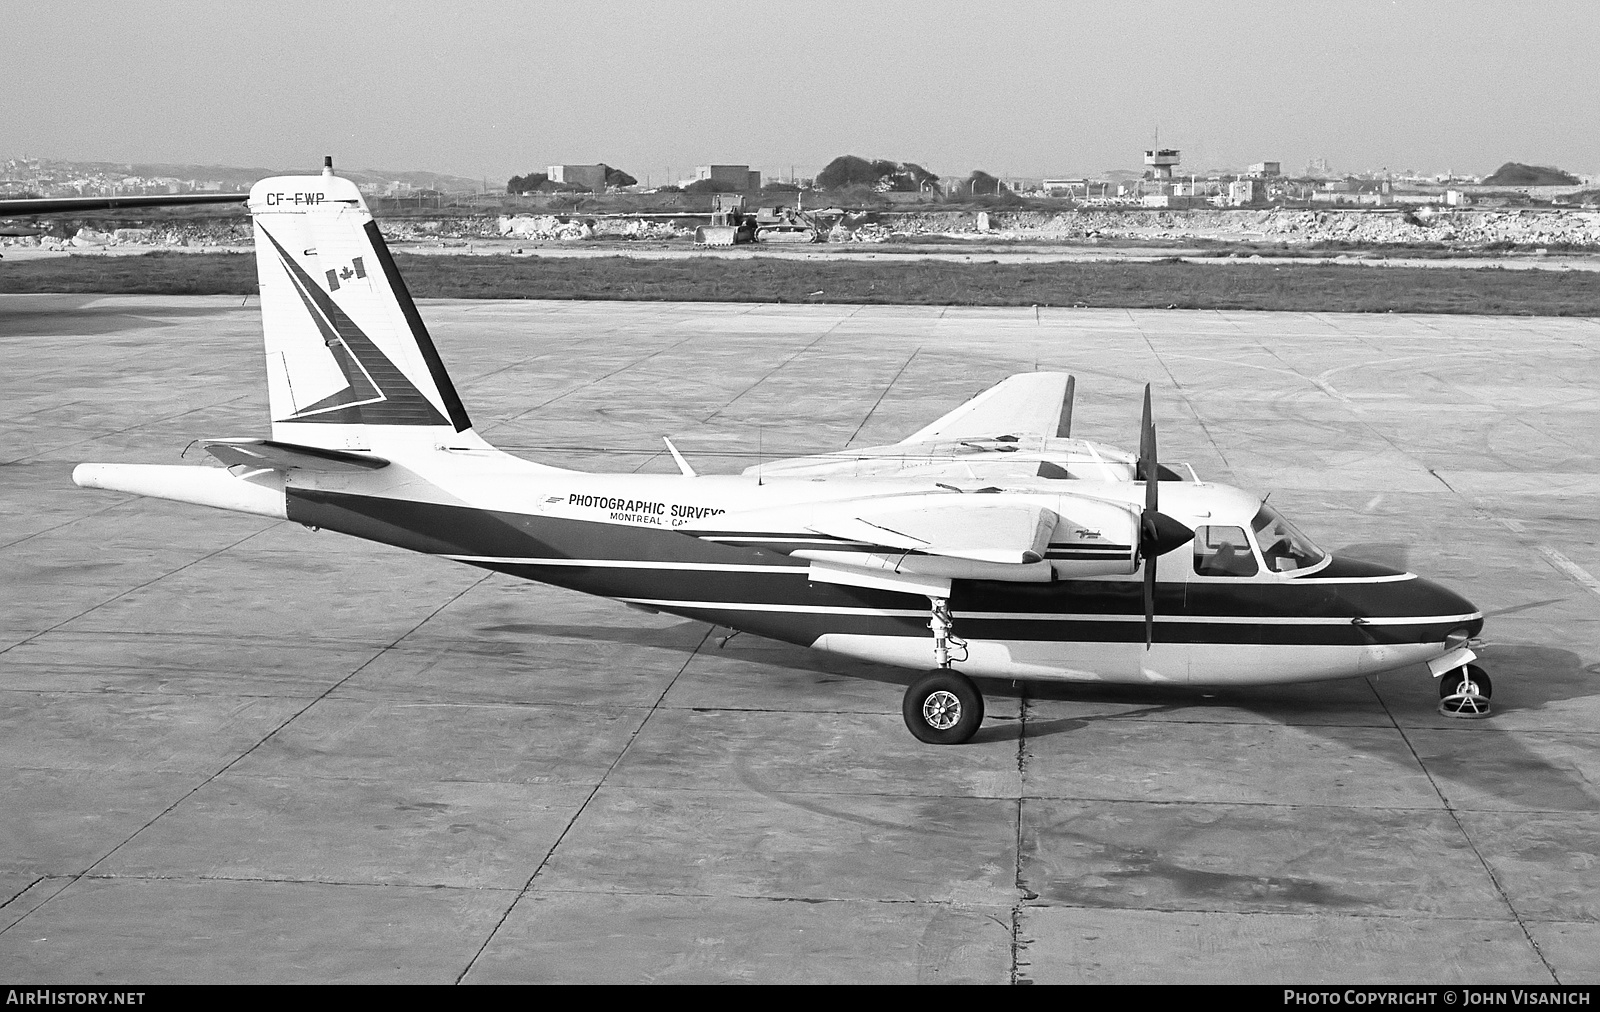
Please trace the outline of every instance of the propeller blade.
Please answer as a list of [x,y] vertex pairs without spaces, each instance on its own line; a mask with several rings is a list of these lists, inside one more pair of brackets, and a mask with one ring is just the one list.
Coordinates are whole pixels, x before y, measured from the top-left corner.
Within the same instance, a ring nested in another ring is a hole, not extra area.
[[1056,438],[1069,438],[1071,434],[1073,408],[1075,396],[1075,377],[1069,374],[1064,394],[1062,412],[1059,419],[1056,434]]
[[1147,556],[1144,561],[1143,598],[1145,622],[1145,638],[1147,651],[1151,648],[1153,641],[1153,629],[1156,574],[1155,556]]
[[1146,483],[1146,510],[1152,512],[1158,509],[1159,479],[1156,434],[1152,419],[1151,394],[1151,386],[1147,384],[1144,391],[1143,413],[1141,425],[1139,457],[1136,468],[1138,478]]
[[1147,651],[1152,646],[1156,575],[1156,560],[1162,555],[1179,547],[1193,539],[1195,532],[1174,518],[1153,510],[1146,510],[1140,517],[1140,552],[1143,562],[1143,594]]
[[1144,393],[1139,456],[1136,467],[1136,478],[1145,482],[1145,508],[1140,517],[1139,553],[1143,561],[1143,593],[1146,648],[1150,649],[1153,642],[1157,558],[1191,541],[1195,532],[1175,519],[1158,511],[1160,471],[1156,435],[1152,417],[1151,385],[1147,384]]

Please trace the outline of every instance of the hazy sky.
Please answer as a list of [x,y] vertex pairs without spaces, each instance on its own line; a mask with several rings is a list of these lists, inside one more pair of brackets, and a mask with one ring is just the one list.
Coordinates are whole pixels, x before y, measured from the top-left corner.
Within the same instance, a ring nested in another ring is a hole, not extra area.
[[348,168],[429,169],[498,181],[554,163],[604,162],[658,182],[709,162],[748,163],[771,174],[812,173],[838,153],[921,162],[938,173],[1074,174],[1137,166],[1155,131],[1195,170],[1277,159],[1293,170],[1320,154],[1335,168],[1489,172],[1507,159],[1600,172],[1599,3],[1589,0],[1498,2],[1399,0],[1042,3],[981,0],[746,2],[310,2],[303,0],[77,3],[0,0],[4,59],[0,63],[0,155],[278,167],[317,164],[325,152]]

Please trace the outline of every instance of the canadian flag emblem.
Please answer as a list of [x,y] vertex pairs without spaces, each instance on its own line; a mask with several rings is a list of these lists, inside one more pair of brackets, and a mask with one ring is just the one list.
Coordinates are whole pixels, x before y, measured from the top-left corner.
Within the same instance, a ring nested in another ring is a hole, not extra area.
[[340,287],[341,279],[347,281],[353,278],[366,278],[366,273],[362,257],[355,257],[350,264],[342,268],[331,269],[326,272],[329,291],[337,291]]

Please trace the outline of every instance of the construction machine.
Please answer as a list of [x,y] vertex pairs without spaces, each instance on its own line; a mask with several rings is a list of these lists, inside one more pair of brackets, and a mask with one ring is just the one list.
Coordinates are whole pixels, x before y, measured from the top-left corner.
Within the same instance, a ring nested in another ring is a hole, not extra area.
[[759,243],[809,243],[821,241],[821,231],[816,221],[809,215],[798,209],[779,205],[759,207],[755,219],[756,229],[755,240]]
[[750,243],[755,241],[757,229],[755,218],[744,214],[744,194],[714,193],[712,197],[712,211],[710,224],[695,228],[694,245],[713,247],[730,246],[740,243]]

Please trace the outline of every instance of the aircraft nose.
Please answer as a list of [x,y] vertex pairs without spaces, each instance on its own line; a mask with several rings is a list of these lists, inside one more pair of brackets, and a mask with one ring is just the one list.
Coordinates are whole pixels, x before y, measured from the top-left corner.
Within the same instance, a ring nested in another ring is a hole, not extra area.
[[1417,578],[1413,592],[1415,596],[1414,604],[1418,613],[1430,616],[1476,616],[1462,621],[1471,636],[1477,636],[1483,625],[1481,610],[1473,603],[1455,591],[1432,580]]

